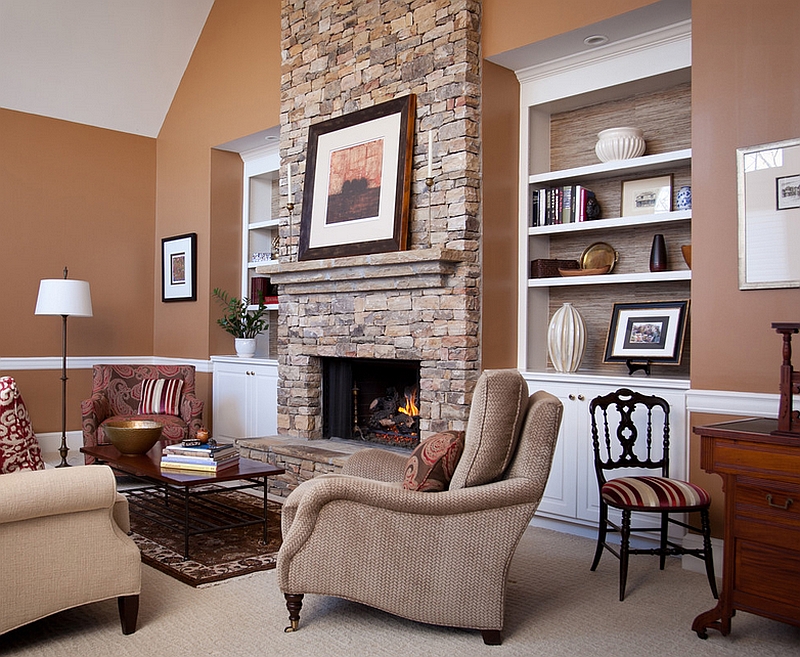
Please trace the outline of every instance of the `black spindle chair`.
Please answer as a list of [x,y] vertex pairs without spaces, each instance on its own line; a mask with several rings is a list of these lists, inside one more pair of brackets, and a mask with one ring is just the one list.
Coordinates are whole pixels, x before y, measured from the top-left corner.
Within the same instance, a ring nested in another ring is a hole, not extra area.
[[[597,545],[591,570],[595,571],[605,548],[620,559],[619,600],[624,600],[628,567],[628,557],[632,554],[658,554],[662,571],[667,556],[688,554],[703,559],[713,596],[717,598],[710,534],[709,513],[710,495],[696,484],[669,478],[669,403],[660,397],[644,395],[625,388],[613,392],[590,401],[591,424],[595,469],[600,492],[600,514]],[[659,548],[630,548],[631,532],[654,532],[654,527],[631,527],[631,512],[657,513],[661,515]],[[670,523],[698,532],[703,535],[703,548],[686,548],[668,538]],[[699,512],[701,527],[693,526],[669,515]],[[621,510],[621,524],[617,525],[609,517],[609,507]],[[607,542],[608,532],[620,532],[620,546]],[[636,470],[636,475],[624,476],[623,470]],[[655,471],[653,475],[639,474],[642,469]],[[616,471],[618,475],[614,479],[608,476]]]

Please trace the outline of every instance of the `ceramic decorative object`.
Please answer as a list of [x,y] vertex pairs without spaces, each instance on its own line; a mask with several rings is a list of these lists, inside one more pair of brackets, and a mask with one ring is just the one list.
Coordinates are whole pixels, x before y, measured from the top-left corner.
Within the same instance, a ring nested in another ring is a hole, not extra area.
[[149,420],[108,421],[102,425],[104,432],[113,446],[117,448],[121,454],[131,455],[144,454],[148,452],[161,437],[163,427],[161,423]]
[[691,245],[681,245],[681,249],[684,260],[689,268],[690,270],[692,267],[692,249]]
[[237,356],[241,358],[251,358],[255,355],[256,349],[256,340],[249,338],[235,338],[235,347]]
[[586,332],[584,320],[576,309],[569,303],[564,303],[554,314],[550,322],[548,330],[548,351],[550,359],[557,372],[573,372],[577,371],[584,353],[586,344]]
[[598,133],[598,141],[595,146],[595,151],[598,158],[603,162],[629,159],[639,157],[644,154],[646,145],[641,128],[619,127],[604,130]]
[[676,206],[677,210],[690,210],[692,207],[692,191],[690,186],[684,185],[678,191],[676,198]]
[[666,271],[668,266],[666,246],[664,236],[661,234],[654,235],[650,256],[649,267],[651,272],[659,272]]

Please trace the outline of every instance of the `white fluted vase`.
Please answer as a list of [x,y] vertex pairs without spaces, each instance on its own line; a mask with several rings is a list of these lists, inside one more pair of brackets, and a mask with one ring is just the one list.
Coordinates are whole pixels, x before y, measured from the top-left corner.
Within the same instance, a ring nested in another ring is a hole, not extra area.
[[586,340],[586,330],[584,320],[571,303],[564,303],[554,314],[550,322],[548,330],[548,350],[550,359],[557,372],[574,372],[578,369],[585,350]]

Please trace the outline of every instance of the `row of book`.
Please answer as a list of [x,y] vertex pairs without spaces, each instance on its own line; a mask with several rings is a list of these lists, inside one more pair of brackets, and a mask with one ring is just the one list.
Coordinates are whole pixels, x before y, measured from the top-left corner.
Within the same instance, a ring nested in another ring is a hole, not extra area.
[[239,460],[238,449],[232,444],[191,444],[191,442],[168,445],[164,448],[160,464],[162,469],[186,471],[215,472],[236,465]]
[[579,222],[598,218],[593,212],[593,206],[597,207],[594,193],[581,185],[568,185],[564,186],[536,189],[532,190],[530,226],[546,226]]

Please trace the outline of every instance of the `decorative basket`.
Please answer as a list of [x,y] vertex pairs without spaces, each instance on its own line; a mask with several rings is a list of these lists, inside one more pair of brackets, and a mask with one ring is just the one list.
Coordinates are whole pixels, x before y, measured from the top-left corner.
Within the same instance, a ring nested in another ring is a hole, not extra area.
[[560,277],[559,269],[579,269],[581,264],[576,260],[544,259],[539,259],[531,261],[530,274],[530,278]]

